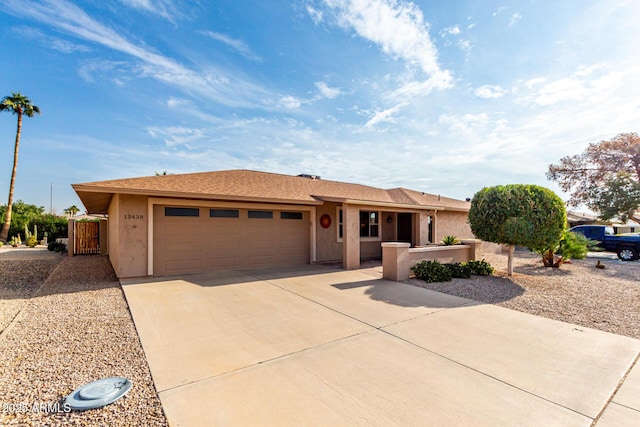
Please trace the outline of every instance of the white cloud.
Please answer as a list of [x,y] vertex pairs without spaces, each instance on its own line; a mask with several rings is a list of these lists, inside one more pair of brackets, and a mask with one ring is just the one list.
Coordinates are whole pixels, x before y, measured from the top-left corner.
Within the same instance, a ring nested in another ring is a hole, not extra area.
[[175,22],[178,17],[179,19],[182,15],[174,4],[172,0],[120,0],[120,2],[130,7],[152,13],[160,16],[171,22]]
[[442,36],[440,37],[445,37],[448,35],[459,35],[461,32],[460,27],[457,25],[453,26],[448,27],[441,31],[440,35]]
[[604,94],[612,93],[621,83],[625,75],[629,75],[630,70],[620,71],[608,71],[603,64],[596,64],[590,67],[581,66],[569,76],[551,81],[546,78],[538,78],[525,81],[524,86],[531,92],[517,100],[522,103],[547,106],[570,100],[588,100],[601,99]]
[[171,126],[167,127],[148,127],[147,130],[148,134],[153,138],[162,137],[167,147],[172,147],[183,146],[188,149],[192,149],[192,143],[201,140],[205,137],[205,133],[202,129],[182,127],[176,127]]
[[309,5],[306,6],[307,13],[308,13],[315,24],[318,24],[323,21],[323,12]]
[[211,31],[204,31],[201,33],[215,40],[223,43],[232,48],[243,56],[249,59],[257,61],[262,61],[261,57],[253,53],[249,46],[241,40],[233,38],[225,34],[215,32]]
[[320,82],[315,82],[315,85],[318,90],[320,94],[323,98],[333,99],[340,95],[341,94],[341,90],[337,88],[332,88],[328,86],[326,82],[322,81],[318,81]]
[[441,69],[438,63],[438,53],[429,35],[429,24],[425,22],[422,12],[414,3],[399,0],[325,0],[326,4],[336,12],[339,23],[346,28],[352,28],[360,36],[377,44],[385,54],[404,61],[410,66],[416,68],[429,76],[429,88],[444,89],[450,87],[451,83],[450,73]]
[[499,7],[493,12],[492,16],[496,16],[500,14],[505,10],[506,10],[506,7]]
[[470,40],[466,40],[462,39],[464,40],[459,40],[457,44],[463,51],[468,52],[472,49],[473,46],[472,45]]
[[44,0],[40,3],[26,0],[5,0],[3,4],[7,12],[19,16],[26,16],[86,41],[92,42],[129,56],[139,61],[136,67],[130,67],[142,76],[153,78],[167,84],[177,86],[190,93],[195,93],[225,105],[234,106],[257,106],[270,96],[265,90],[236,74],[213,66],[203,72],[191,70],[172,58],[161,55],[148,48],[136,45],[114,30],[93,19],[77,6],[65,0]]
[[452,78],[448,71],[443,71],[432,76],[428,79],[424,81],[411,81],[386,95],[386,98],[392,100],[401,100],[422,95],[427,94],[436,89],[441,89],[453,87]]
[[20,26],[16,32],[21,37],[29,39],[36,40],[40,43],[50,48],[58,51],[64,53],[87,52],[91,51],[91,49],[85,45],[77,44],[64,39],[48,35],[37,29],[24,26]]
[[447,127],[450,132],[467,136],[471,135],[480,129],[486,126],[489,122],[489,116],[485,113],[478,114],[465,114],[460,116],[452,115],[441,115],[438,119],[438,123]]
[[508,23],[508,27],[512,27],[516,24],[522,19],[522,15],[519,13],[514,13],[511,17]]
[[499,98],[505,95],[506,90],[498,85],[484,85],[475,89],[474,93],[477,97],[486,99],[490,99]]
[[285,96],[280,99],[278,103],[281,106],[288,109],[296,109],[300,107],[301,105],[301,101],[297,98],[293,96],[289,95],[290,96]]
[[370,129],[374,126],[380,123],[385,122],[394,122],[393,115],[398,112],[402,105],[397,105],[382,111],[377,111],[367,122],[364,126],[365,128]]

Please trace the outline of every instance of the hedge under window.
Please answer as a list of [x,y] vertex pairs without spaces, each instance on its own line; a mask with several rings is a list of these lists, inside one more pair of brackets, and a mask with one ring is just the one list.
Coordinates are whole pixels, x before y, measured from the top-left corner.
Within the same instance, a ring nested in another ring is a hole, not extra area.
[[210,217],[215,218],[239,218],[239,212],[238,210],[230,209],[210,209]]
[[302,220],[303,218],[303,213],[301,212],[281,212],[280,215],[281,219],[296,220]]
[[273,217],[273,211],[267,211],[249,210],[248,213],[248,218],[259,219],[272,219]]
[[199,208],[172,207],[165,207],[165,216],[193,217],[199,217]]

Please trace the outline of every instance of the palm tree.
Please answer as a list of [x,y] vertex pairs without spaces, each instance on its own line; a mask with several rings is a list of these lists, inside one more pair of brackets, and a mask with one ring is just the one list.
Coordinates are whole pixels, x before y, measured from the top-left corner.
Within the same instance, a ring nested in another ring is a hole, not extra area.
[[68,208],[64,210],[64,213],[68,215],[72,218],[73,217],[77,214],[80,210],[77,206],[73,205]]
[[5,96],[0,104],[0,112],[7,111],[17,115],[17,127],[14,150],[13,168],[10,183],[8,202],[4,222],[0,236],[0,241],[7,241],[11,220],[13,197],[18,160],[19,145],[21,132],[23,114],[31,118],[36,113],[40,114],[40,110],[38,106],[33,105],[30,99],[18,92],[12,92],[12,96]]

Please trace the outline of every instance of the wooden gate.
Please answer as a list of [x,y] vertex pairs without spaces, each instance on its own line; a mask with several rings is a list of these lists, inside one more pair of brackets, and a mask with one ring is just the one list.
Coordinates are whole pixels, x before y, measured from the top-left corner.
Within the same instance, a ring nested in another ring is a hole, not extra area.
[[99,235],[100,223],[96,220],[91,222],[74,222],[74,254],[100,254]]

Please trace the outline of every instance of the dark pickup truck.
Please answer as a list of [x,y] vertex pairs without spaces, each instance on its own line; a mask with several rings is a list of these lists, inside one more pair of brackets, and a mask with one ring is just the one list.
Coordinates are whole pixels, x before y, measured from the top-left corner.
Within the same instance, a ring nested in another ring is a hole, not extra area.
[[570,231],[582,234],[587,238],[599,242],[598,246],[606,251],[617,253],[619,259],[626,261],[638,260],[640,250],[640,234],[625,234],[615,235],[612,227],[601,225],[582,225],[571,228]]

